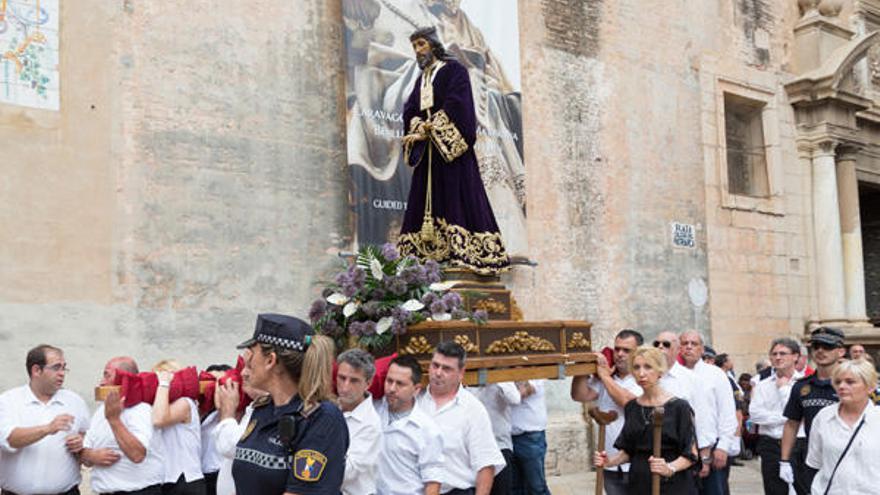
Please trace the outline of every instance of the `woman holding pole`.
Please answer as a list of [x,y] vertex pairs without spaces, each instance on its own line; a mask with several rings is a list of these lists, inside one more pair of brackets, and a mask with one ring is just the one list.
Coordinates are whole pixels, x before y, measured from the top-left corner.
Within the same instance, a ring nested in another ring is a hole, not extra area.
[[[687,401],[672,396],[659,385],[660,378],[667,370],[666,359],[660,350],[648,347],[640,347],[630,355],[630,369],[644,394],[627,403],[624,409],[624,426],[614,445],[621,451],[610,459],[603,450],[596,453],[594,462],[598,469],[630,462],[629,493],[635,495],[688,495],[693,489],[694,478],[689,469],[698,459],[696,445],[693,412]],[[655,444],[654,438],[660,438],[659,446]]]

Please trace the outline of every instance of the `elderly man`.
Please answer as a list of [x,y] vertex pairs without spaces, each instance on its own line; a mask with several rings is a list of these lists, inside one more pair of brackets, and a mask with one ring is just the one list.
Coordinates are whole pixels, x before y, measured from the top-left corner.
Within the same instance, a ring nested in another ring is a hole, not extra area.
[[444,468],[443,443],[440,429],[432,419],[416,406],[416,398],[421,390],[422,368],[413,356],[399,356],[391,361],[384,384],[384,398],[376,403],[376,408],[381,420],[383,432],[378,458],[377,495],[439,495]]
[[371,394],[367,391],[375,373],[374,358],[364,350],[355,348],[344,352],[337,357],[338,367],[336,382],[338,400],[349,430],[350,445],[346,455],[346,462],[342,490],[344,495],[371,495],[376,493],[376,472],[377,460],[376,453],[379,449],[381,426],[380,419],[373,405]]
[[701,384],[701,395],[708,399],[709,406],[704,414],[696,412],[697,423],[704,422],[703,433],[712,438],[708,445],[698,440],[703,467],[700,474],[703,479],[701,495],[723,495],[728,492],[728,481],[729,470],[728,457],[739,454],[740,442],[736,435],[738,426],[734,394],[726,374],[718,367],[705,363],[702,359],[705,350],[701,335],[693,329],[682,333],[679,339],[685,366],[693,372]]
[[697,439],[697,444],[699,448],[711,446],[714,441],[709,430],[708,416],[711,412],[709,406],[707,395],[699,392],[702,388],[693,372],[679,363],[678,358],[680,347],[679,340],[676,334],[668,331],[659,333],[652,345],[663,352],[667,360],[668,370],[661,379],[660,383],[664,390],[675,396],[688,401],[695,413],[695,424]]
[[68,367],[61,349],[45,344],[31,349],[26,356],[26,367],[29,378],[28,384],[6,391],[0,397],[0,448],[4,452],[0,465],[0,477],[3,493],[37,494],[79,494],[78,487],[81,480],[78,455],[82,448],[82,434],[88,429],[89,413],[84,401],[75,393],[62,388]]
[[[160,495],[164,476],[164,453],[160,436],[154,429],[151,416],[151,406],[143,402],[125,409],[117,392],[111,392],[92,417],[90,426],[84,440],[84,446],[81,456],[83,463],[91,467],[91,483],[93,491],[102,494],[116,494],[135,493],[139,495]],[[101,385],[113,384],[118,370],[138,373],[136,361],[129,357],[115,357],[105,365]]]
[[[634,330],[624,329],[617,334],[614,341],[613,369],[602,355],[597,356],[597,375],[589,379],[585,376],[575,377],[572,382],[571,395],[573,400],[581,402],[596,401],[596,405],[602,412],[613,411],[618,412],[618,418],[606,426],[605,445],[599,447],[612,457],[619,451],[613,446],[624,426],[624,408],[626,403],[642,394],[642,390],[637,384],[629,369],[629,355],[643,343],[643,336]],[[610,468],[606,468],[604,475],[605,483],[604,488],[607,495],[627,495],[629,463]]]
[[429,387],[419,398],[416,405],[439,425],[443,434],[443,452],[445,460],[442,480],[441,493],[455,495],[489,495],[495,474],[505,467],[505,461],[494,439],[492,427],[487,411],[477,398],[464,388],[461,383],[464,376],[466,353],[462,346],[454,342],[448,341],[439,344],[433,354],[429,370]]
[[756,451],[761,458],[761,471],[765,495],[787,495],[789,490],[787,483],[779,477],[780,444],[786,419],[782,414],[795,381],[803,376],[795,370],[795,364],[800,356],[800,344],[791,338],[779,338],[772,341],[770,348],[770,354],[775,372],[768,378],[758,383],[753,392],[748,411],[752,422],[760,428]]
[[864,346],[860,344],[852,344],[849,349],[849,354],[850,358],[854,360],[863,358],[866,353]]

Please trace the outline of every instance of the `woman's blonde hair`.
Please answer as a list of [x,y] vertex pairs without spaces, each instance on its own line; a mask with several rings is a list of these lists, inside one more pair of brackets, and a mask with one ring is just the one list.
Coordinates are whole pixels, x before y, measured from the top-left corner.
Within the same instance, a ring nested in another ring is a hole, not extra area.
[[305,352],[262,343],[260,347],[263,354],[275,353],[279,363],[283,369],[297,385],[299,394],[306,408],[326,400],[334,400],[332,377],[332,370],[335,353],[335,344],[331,338],[323,335],[312,335],[307,337],[309,343]]
[[182,369],[183,367],[180,363],[173,359],[165,359],[158,362],[153,366],[152,371],[155,373],[161,372],[163,371],[173,373]]
[[834,366],[831,374],[832,382],[835,387],[840,383],[842,375],[848,373],[862,380],[867,387],[869,393],[877,387],[878,375],[873,365],[865,359],[857,359],[855,360],[846,360],[841,362]]
[[629,355],[629,366],[631,371],[633,370],[634,362],[637,357],[642,357],[648,364],[662,375],[666,373],[668,369],[668,365],[666,360],[666,356],[657,348],[646,346],[640,346]]

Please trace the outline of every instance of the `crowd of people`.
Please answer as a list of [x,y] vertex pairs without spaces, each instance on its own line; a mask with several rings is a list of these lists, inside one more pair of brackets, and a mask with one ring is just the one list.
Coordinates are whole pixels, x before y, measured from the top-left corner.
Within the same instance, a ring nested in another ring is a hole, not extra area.
[[[845,334],[837,328],[821,327],[812,331],[809,340],[809,355],[805,347],[791,338],[774,339],[769,345],[769,362],[759,362],[754,376],[745,373],[736,378],[732,358],[705,345],[699,333],[685,330],[680,336],[667,331],[658,335],[652,346],[645,346],[643,335],[629,328],[618,333],[608,359],[600,357],[594,377],[575,377],[570,393],[575,401],[594,402],[600,410],[618,414],[607,427],[608,436],[595,455],[594,466],[604,470],[604,491],[609,495],[651,493],[652,476],[661,478],[661,494],[729,494],[729,472],[738,457],[760,456],[764,492],[769,495],[875,494],[880,482],[880,473],[871,467],[880,457],[880,445],[870,439],[880,431],[880,410],[874,405],[878,400],[877,375],[873,361],[860,344],[845,348]],[[652,436],[655,414],[662,425],[660,456],[655,451]]]
[[[151,367],[157,383],[153,399],[133,402],[112,388],[92,415],[81,397],[63,387],[68,367],[63,350],[49,345],[36,346],[25,358],[29,382],[0,394],[0,487],[3,495],[78,494],[83,465],[90,468],[91,489],[98,494],[396,494],[549,494],[544,471],[547,416],[543,380],[464,387],[466,351],[455,342],[441,342],[434,351],[423,388],[423,368],[413,356],[396,356],[383,361],[358,348],[335,355],[334,343],[295,317],[260,314],[253,336],[242,344],[240,380],[218,380],[209,406],[177,393],[173,381],[181,365],[166,359]],[[871,493],[880,483],[880,474],[871,467],[880,457],[880,409],[875,408],[877,372],[861,345],[845,349],[842,331],[824,326],[813,331],[809,340],[811,368],[803,345],[787,337],[771,341],[767,366],[735,378],[731,356],[714,352],[696,331],[661,332],[649,346],[637,330],[624,329],[615,336],[613,349],[597,354],[597,373],[572,379],[571,398],[617,414],[593,460],[603,471],[606,494],[650,494],[653,480],[660,477],[661,494],[729,494],[729,471],[738,456],[759,455],[765,494]],[[119,385],[121,377],[138,376],[139,368],[134,358],[121,356],[107,361],[98,385]],[[219,378],[232,367],[212,364],[206,371]],[[663,431],[659,445],[654,445],[655,424]]]

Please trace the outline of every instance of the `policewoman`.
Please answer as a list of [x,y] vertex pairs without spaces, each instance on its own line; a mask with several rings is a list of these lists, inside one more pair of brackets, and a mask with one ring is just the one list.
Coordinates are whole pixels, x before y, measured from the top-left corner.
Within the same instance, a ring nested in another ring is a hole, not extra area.
[[[260,314],[257,319],[254,336],[237,347],[244,350],[245,368],[242,376],[250,386],[264,391],[269,394],[255,403],[252,415],[237,445],[232,471],[237,494],[281,495],[285,494],[308,495],[339,495],[344,473],[345,457],[349,442],[348,430],[342,412],[330,401],[332,392],[332,368],[334,345],[331,339],[317,335],[307,323],[294,317],[275,314]],[[230,404],[220,406],[221,417],[229,413]],[[227,399],[232,394],[222,394]]]

